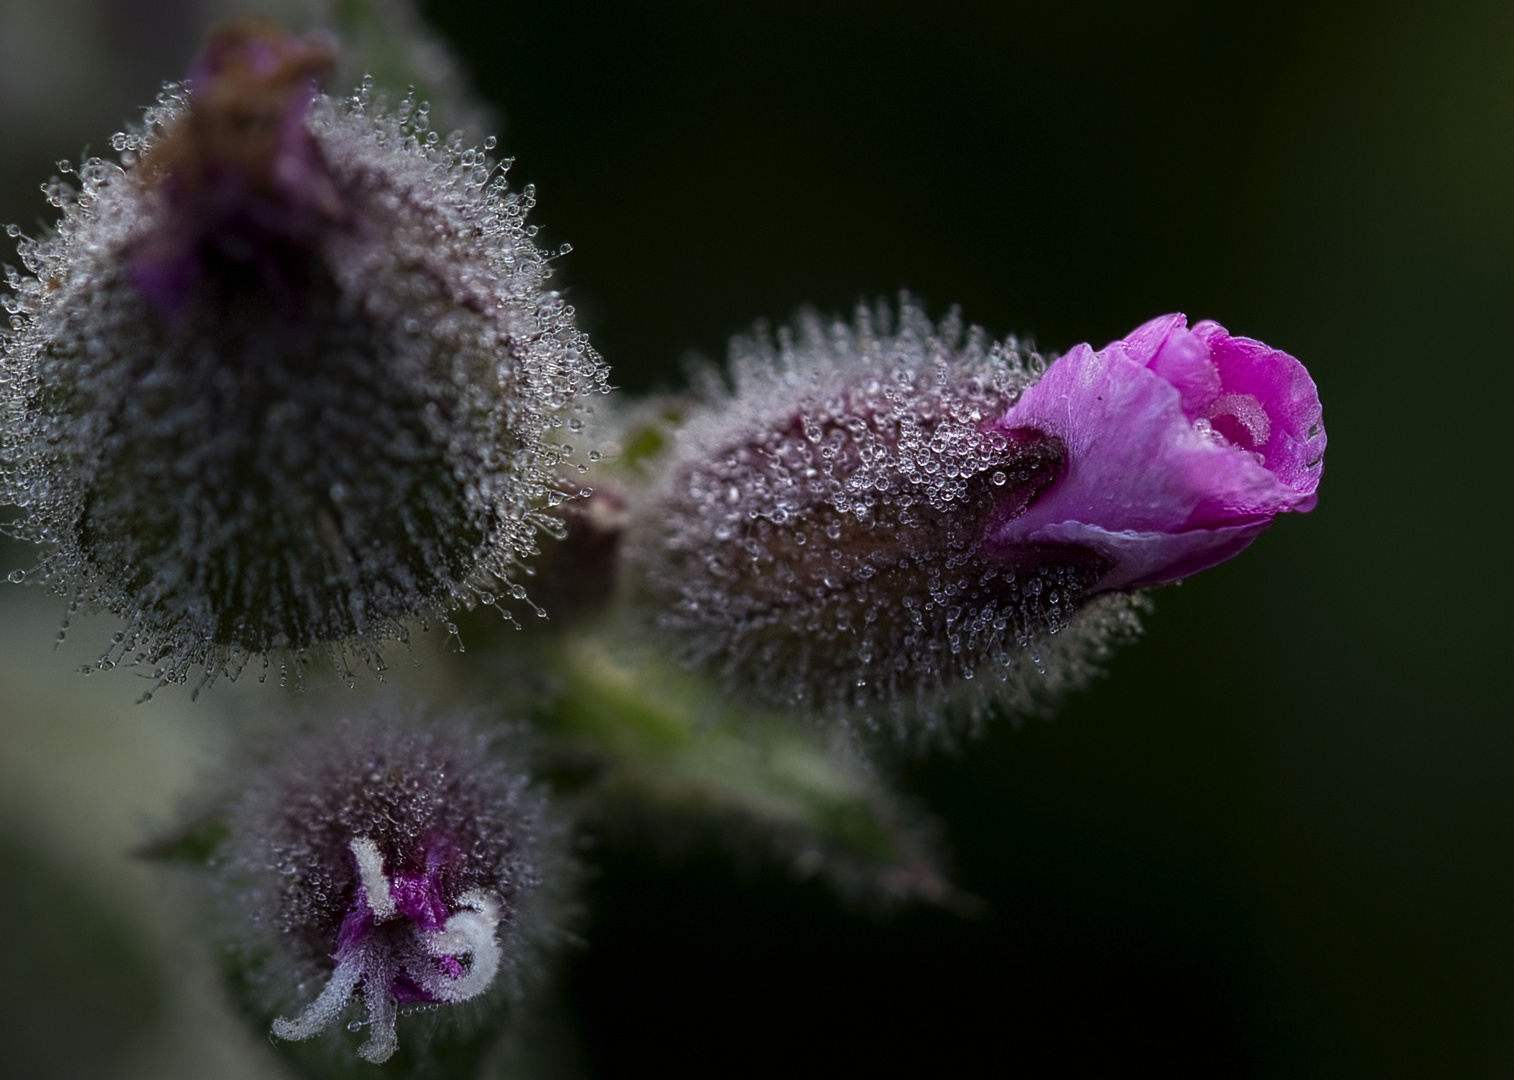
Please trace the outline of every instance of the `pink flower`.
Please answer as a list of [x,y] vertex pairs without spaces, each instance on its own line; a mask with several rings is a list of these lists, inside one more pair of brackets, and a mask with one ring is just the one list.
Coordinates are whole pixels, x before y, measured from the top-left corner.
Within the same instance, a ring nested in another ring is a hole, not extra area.
[[1032,431],[1056,437],[1067,447],[1064,475],[1028,508],[989,526],[984,555],[1014,561],[1017,548],[1068,545],[1096,552],[1110,565],[1090,591],[1129,589],[1175,581],[1229,559],[1249,545],[1281,513],[1314,508],[1326,441],[1317,389],[1303,365],[1292,356],[1249,338],[1235,337],[1210,320],[1189,328],[1184,314],[1156,318],[1098,352],[1082,343],[1057,360],[991,428],[1010,433]]
[[1315,386],[1294,358],[1205,322],[1190,330],[1182,314],[1160,318],[1098,352],[1082,344],[1049,366],[1013,338],[995,343],[952,313],[938,325],[906,300],[894,325],[889,310],[861,311],[852,325],[806,317],[773,342],[764,335],[732,342],[732,393],[677,407],[682,416],[650,491],[634,501],[625,540],[638,598],[681,662],[716,676],[732,696],[873,725],[891,721],[901,735],[929,734],[986,704],[1024,714],[1089,678],[1113,644],[1138,628],[1138,589],[1195,574],[1240,552],[1282,511],[1313,508],[1325,441]]

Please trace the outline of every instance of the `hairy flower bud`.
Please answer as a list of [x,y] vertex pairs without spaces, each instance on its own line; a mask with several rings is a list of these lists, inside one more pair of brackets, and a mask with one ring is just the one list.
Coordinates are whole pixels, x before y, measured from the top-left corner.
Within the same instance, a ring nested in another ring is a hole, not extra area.
[[570,450],[552,437],[582,395],[604,389],[605,372],[559,295],[545,288],[551,272],[524,219],[534,197],[510,192],[488,157],[427,132],[427,109],[407,101],[390,114],[364,92],[345,102],[318,95],[313,78],[331,61],[331,45],[248,20],[214,35],[183,87],[171,88],[137,131],[114,138],[121,164],[92,159],[80,168],[77,192],[55,183],[49,196],[64,214],[53,236],[20,244],[31,279],[11,274],[12,330],[3,342],[5,498],[27,508],[24,535],[54,546],[35,576],[127,616],[132,624],[115,654],[160,665],[160,677],[181,680],[193,666],[236,671],[246,654],[357,641],[367,652],[405,617],[496,598],[516,561],[533,551],[541,512]]
[[228,935],[254,1010],[278,1039],[300,1041],[333,1032],[361,997],[363,1018],[346,1025],[369,1033],[357,1053],[371,1062],[385,1061],[398,1047],[397,1016],[419,1009],[498,1000],[519,992],[522,969],[552,927],[543,907],[550,890],[557,836],[528,780],[462,724],[415,725],[372,720],[326,724],[313,734],[293,740],[248,776],[226,817],[226,836],[212,860],[233,925]]
[[[1298,362],[1206,324],[1180,338],[1177,317],[1151,324],[1106,354],[1145,351],[1141,400],[1115,396],[1091,382],[1084,345],[1050,367],[1013,340],[992,345],[977,327],[963,335],[955,314],[937,328],[907,300],[892,331],[886,310],[860,313],[852,326],[807,317],[774,348],[764,335],[732,343],[733,392],[694,410],[684,423],[627,538],[648,606],[688,662],[722,677],[733,692],[846,718],[923,715],[928,728],[954,697],[972,706],[991,696],[1017,709],[1087,676],[1112,639],[1136,628],[1133,598],[1118,590],[1175,579],[1235,554],[1281,510],[1309,508],[1323,444],[1317,396]],[[1193,341],[1214,345],[1215,361],[1197,355]]]

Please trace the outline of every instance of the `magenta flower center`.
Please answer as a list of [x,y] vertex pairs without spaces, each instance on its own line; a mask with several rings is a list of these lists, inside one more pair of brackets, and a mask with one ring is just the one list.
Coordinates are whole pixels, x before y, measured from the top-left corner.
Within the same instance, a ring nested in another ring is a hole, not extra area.
[[383,854],[371,838],[357,837],[350,844],[359,880],[352,905],[340,926],[333,974],[320,995],[295,1020],[276,1019],[272,1034],[291,1041],[312,1038],[338,1020],[357,990],[363,995],[372,1032],[358,1053],[375,1064],[386,1060],[398,1046],[395,1025],[398,1005],[417,1002],[455,1003],[475,998],[491,987],[502,958],[495,932],[501,917],[497,901],[479,890],[466,892],[449,908],[441,893],[439,860],[428,859],[426,873],[385,873]]

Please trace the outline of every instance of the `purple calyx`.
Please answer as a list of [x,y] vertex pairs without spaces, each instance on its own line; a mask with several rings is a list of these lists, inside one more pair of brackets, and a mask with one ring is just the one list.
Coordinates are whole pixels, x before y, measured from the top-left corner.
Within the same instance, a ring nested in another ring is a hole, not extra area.
[[129,258],[129,277],[142,296],[164,317],[175,318],[186,310],[209,275],[246,278],[279,295],[297,297],[311,240],[323,223],[340,218],[342,206],[319,149],[306,124],[317,95],[317,77],[334,62],[334,46],[320,36],[294,37],[261,20],[240,20],[214,33],[186,79],[189,108],[147,153],[134,172],[159,195],[160,211],[151,231],[138,243]]
[[1095,552],[1110,565],[1091,591],[1134,588],[1174,581],[1222,562],[1245,549],[1280,513],[1314,508],[1326,441],[1317,391],[1304,366],[1291,356],[1252,339],[1233,337],[1214,321],[1190,327],[1181,313],[1155,319],[1098,352],[1082,343],[1063,356],[991,427],[1023,441],[1033,432],[1056,438],[1067,448],[1065,470],[1021,513],[1001,514],[984,538],[985,553],[1012,561],[1017,551],[1037,545],[1067,545]]

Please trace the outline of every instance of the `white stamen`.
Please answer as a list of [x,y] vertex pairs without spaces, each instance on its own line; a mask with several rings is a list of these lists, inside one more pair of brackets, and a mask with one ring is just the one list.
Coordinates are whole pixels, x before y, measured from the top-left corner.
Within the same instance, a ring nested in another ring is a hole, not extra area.
[[364,969],[364,957],[362,952],[355,952],[338,964],[319,996],[294,1020],[279,1018],[272,1023],[272,1034],[279,1038],[292,1041],[309,1039],[322,1032],[338,1019],[350,1000]]
[[501,963],[501,949],[493,933],[499,922],[499,908],[492,898],[479,891],[472,891],[459,898],[462,909],[448,919],[443,929],[428,936],[425,942],[426,949],[433,957],[471,955],[470,969],[457,979],[435,973],[426,980],[426,988],[441,1000],[451,1003],[466,1001],[486,991],[493,982]]
[[373,956],[366,972],[362,992],[368,1012],[371,1034],[358,1050],[359,1057],[378,1065],[386,1060],[397,1050],[397,1034],[396,1030],[397,1002],[391,990],[396,966],[386,952]]
[[377,922],[381,922],[396,916],[397,910],[383,866],[383,858],[376,845],[369,837],[353,838],[350,845],[356,861],[365,898]]
[[[429,957],[469,957],[469,969],[454,980],[412,952],[409,959],[398,960],[385,945],[373,940],[352,950],[336,967],[319,996],[294,1019],[277,1018],[271,1027],[274,1037],[294,1041],[309,1039],[326,1030],[339,1019],[359,987],[368,1013],[369,1038],[358,1048],[358,1055],[376,1065],[387,1060],[397,1051],[397,1001],[393,992],[393,981],[400,965],[436,999],[450,1003],[465,1002],[485,992],[493,984],[503,957],[494,933],[501,918],[498,903],[483,891],[472,891],[461,896],[458,909],[438,932],[428,933],[416,929],[415,939]],[[370,838],[358,838],[351,841],[367,903],[378,921],[398,914],[378,849]]]

